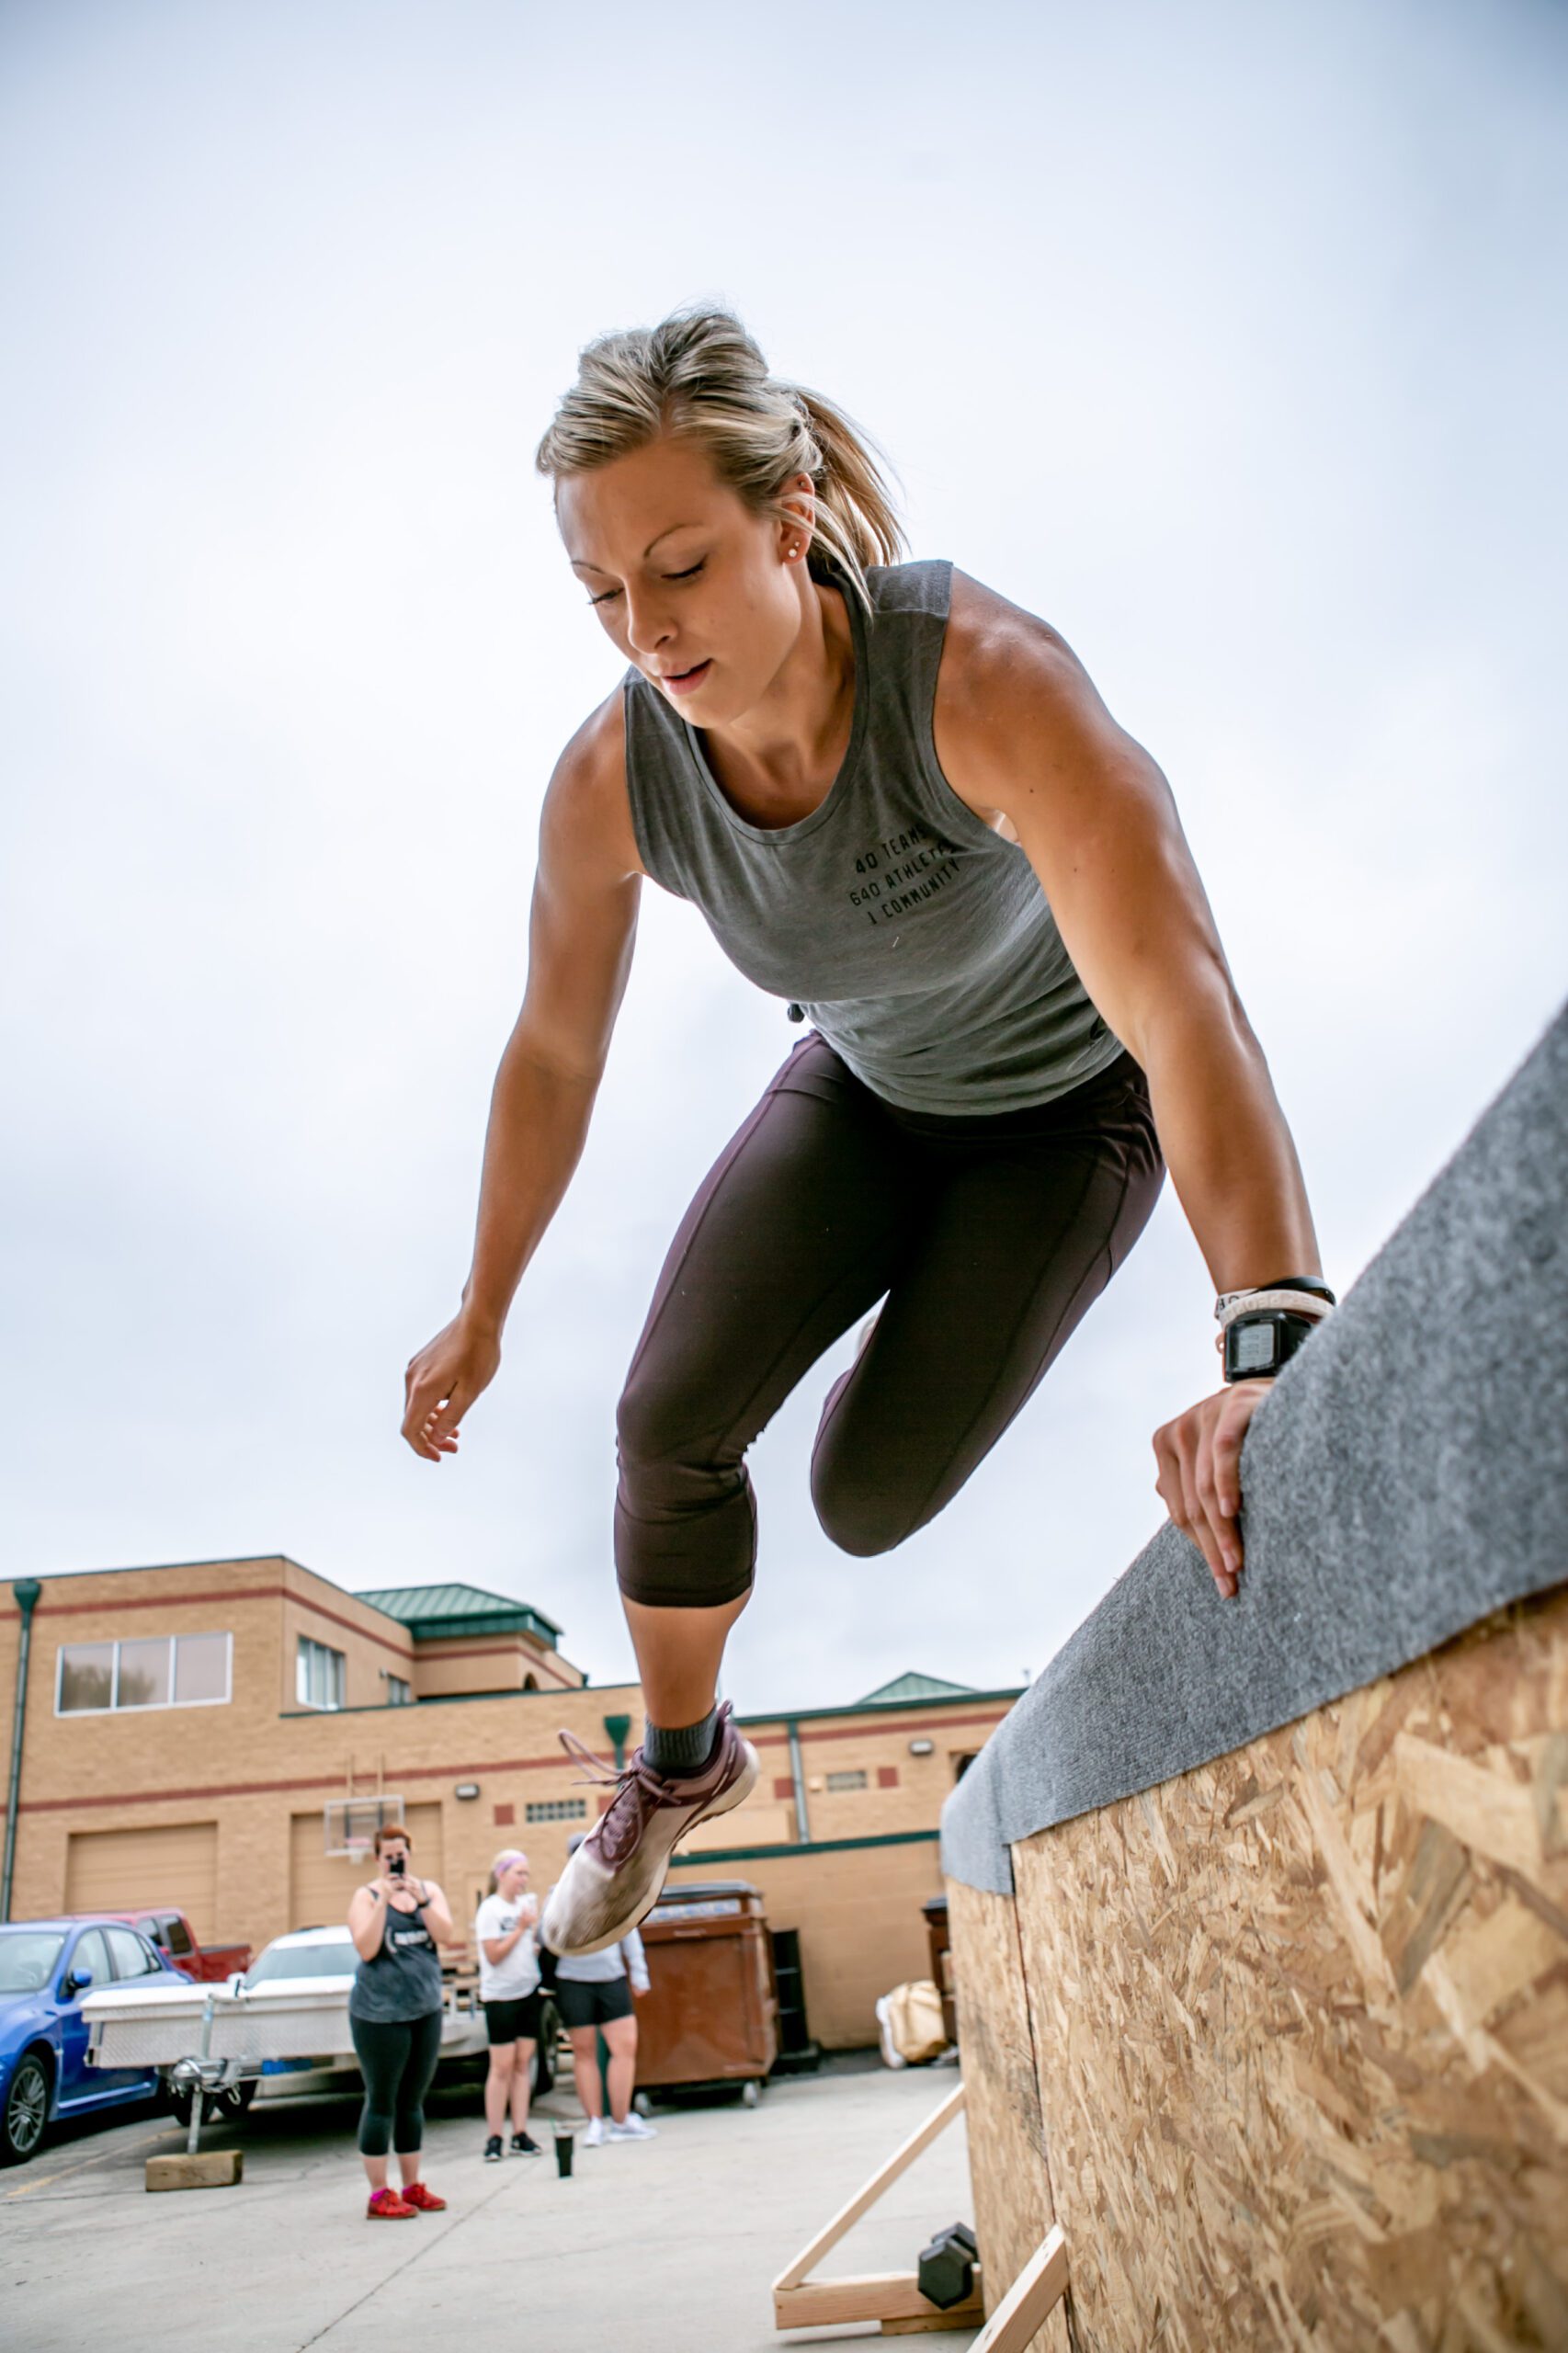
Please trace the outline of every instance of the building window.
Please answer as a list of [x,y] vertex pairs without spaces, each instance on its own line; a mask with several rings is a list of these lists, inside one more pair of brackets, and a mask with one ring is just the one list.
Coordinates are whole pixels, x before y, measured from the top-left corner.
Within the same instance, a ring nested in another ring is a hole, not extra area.
[[403,1678],[390,1674],[386,1676],[387,1695],[387,1704],[392,1706],[413,1704],[414,1697],[411,1683]]
[[585,1799],[566,1799],[552,1801],[528,1802],[525,1808],[526,1820],[529,1824],[585,1819],[587,1810]]
[[297,1666],[297,1700],[301,1707],[327,1711],[342,1709],[346,1703],[346,1654],[302,1636],[299,1638]]
[[829,1793],[840,1793],[865,1790],[868,1786],[868,1773],[864,1768],[829,1772],[826,1776],[826,1788]]
[[56,1714],[116,1711],[227,1703],[231,1696],[232,1637],[225,1633],[165,1636],[61,1646],[58,1653]]
[[951,1753],[951,1760],[955,1784],[961,1779],[968,1769],[975,1761],[978,1752]]

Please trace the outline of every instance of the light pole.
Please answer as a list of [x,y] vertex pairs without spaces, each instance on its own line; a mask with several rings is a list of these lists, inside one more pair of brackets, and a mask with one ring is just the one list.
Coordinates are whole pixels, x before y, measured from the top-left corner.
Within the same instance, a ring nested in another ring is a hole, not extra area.
[[20,1614],[16,1688],[3,1863],[0,1867],[0,1920],[10,1920],[17,1813],[25,1726],[28,1671],[33,1611],[41,1593],[41,1585],[34,1579],[15,1580],[12,1588]]

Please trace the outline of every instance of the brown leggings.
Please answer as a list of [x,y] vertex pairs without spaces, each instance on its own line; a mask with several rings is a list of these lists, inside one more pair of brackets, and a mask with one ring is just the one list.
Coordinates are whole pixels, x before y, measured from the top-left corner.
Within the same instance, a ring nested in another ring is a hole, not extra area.
[[669,1250],[619,1404],[616,1558],[621,1590],[639,1603],[683,1608],[724,1604],[748,1591],[756,1564],[756,1512],[744,1452],[821,1353],[886,1295],[869,1343],[828,1393],[813,1450],[811,1491],[824,1530],[847,1552],[868,1556],[895,1546],[943,1509],[1015,1418],[1083,1315],[1131,1250],[1151,1212],[1165,1174],[1142,1069],[1125,1053],[1099,1076],[1044,1107],[988,1116],[948,1117],[898,1110],[861,1084],[817,1033],[802,1039],[703,1182]]

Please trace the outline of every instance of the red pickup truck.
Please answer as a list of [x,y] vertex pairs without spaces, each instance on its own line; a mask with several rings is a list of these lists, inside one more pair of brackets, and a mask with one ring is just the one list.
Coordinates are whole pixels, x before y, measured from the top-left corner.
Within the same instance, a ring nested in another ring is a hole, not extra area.
[[119,1913],[94,1913],[93,1918],[119,1918],[140,1930],[162,1953],[165,1960],[197,1982],[222,1982],[234,1972],[244,1972],[250,1965],[253,1949],[248,1945],[229,1945],[200,1949],[187,1917],[176,1907],[160,1906]]

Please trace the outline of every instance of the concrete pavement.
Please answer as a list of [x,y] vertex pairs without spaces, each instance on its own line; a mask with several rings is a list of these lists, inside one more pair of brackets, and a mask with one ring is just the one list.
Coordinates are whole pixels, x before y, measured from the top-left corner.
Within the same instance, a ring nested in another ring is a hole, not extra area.
[[[225,2353],[384,2353],[449,2344],[468,2353],[772,2353],[790,2343],[852,2343],[863,2330],[779,2338],[771,2326],[769,2280],[953,2086],[950,2071],[873,2069],[776,2082],[754,2111],[731,2104],[654,2109],[657,2141],[578,2153],[575,2177],[559,2181],[551,2156],[485,2165],[476,2089],[438,2089],[429,2113],[426,2178],[450,2202],[448,2213],[393,2225],[365,2222],[363,2181],[352,2145],[358,2102],[327,2097],[262,2103],[237,2133],[210,2127],[203,2146],[244,2145],[246,2177],[235,2188],[150,2195],[142,2188],[145,2157],[183,2145],[180,2134],[158,2117],[73,2132],[24,2168],[0,2176],[0,2338],[28,2353],[74,2353],[102,2339],[124,2353],[196,2353],[221,2341]],[[961,2120],[920,2159],[823,2267],[827,2273],[912,2268],[921,2245],[942,2225],[972,2218]],[[971,2346],[972,2331],[925,2335],[932,2353]],[[542,2105],[540,2122],[576,2112],[572,2094],[560,2090]]]

